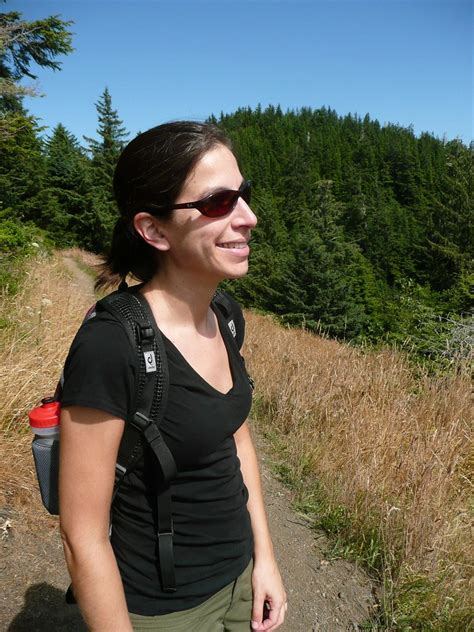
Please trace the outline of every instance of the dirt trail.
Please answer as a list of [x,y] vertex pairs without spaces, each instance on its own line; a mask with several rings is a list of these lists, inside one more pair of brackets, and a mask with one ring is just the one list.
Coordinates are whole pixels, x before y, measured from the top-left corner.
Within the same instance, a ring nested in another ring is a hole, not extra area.
[[[372,585],[367,577],[354,565],[342,560],[327,560],[327,538],[321,533],[315,534],[303,518],[291,510],[291,493],[271,475],[268,465],[268,453],[262,441],[258,440],[263,484],[267,510],[277,557],[287,590],[289,606],[286,624],[280,629],[284,632],[334,632],[356,630],[368,620],[375,604]],[[24,507],[13,510],[0,507],[0,536],[2,540],[2,560],[0,564],[0,631],[17,632],[40,632],[53,631],[78,632],[86,630],[76,606],[64,604],[64,592],[69,584],[55,518],[46,517],[37,496],[25,495]],[[78,291],[92,294],[92,278],[81,270],[72,258],[65,257],[65,265],[73,274]],[[31,460],[28,437],[19,448],[20,457]]]

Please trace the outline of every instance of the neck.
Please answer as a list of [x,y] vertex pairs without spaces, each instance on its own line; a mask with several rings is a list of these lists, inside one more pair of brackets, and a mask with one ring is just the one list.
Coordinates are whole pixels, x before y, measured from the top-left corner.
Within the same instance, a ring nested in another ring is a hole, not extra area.
[[144,286],[142,291],[149,302],[161,327],[171,323],[175,327],[187,327],[191,326],[204,333],[207,329],[209,324],[209,307],[213,296],[216,290],[217,284],[210,281],[206,284],[201,278],[199,282],[195,279],[183,277],[180,273],[179,280],[161,270]]

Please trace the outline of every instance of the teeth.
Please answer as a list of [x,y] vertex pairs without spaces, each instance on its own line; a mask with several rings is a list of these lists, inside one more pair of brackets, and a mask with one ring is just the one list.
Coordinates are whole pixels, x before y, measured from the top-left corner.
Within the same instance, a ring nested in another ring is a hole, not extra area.
[[229,242],[231,243],[227,243],[219,244],[219,247],[228,248],[238,249],[242,249],[246,247],[246,242]]

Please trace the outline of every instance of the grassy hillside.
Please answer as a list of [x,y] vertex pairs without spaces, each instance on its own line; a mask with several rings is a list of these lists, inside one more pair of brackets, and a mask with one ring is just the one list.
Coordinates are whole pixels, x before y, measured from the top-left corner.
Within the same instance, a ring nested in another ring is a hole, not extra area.
[[[413,373],[403,356],[390,351],[366,352],[298,330],[279,327],[268,317],[248,312],[245,352],[248,367],[257,384],[253,413],[253,426],[270,441],[277,471],[295,489],[300,509],[311,513],[315,523],[333,535],[336,551],[361,560],[381,579],[384,588],[379,629],[460,631],[469,629],[470,528],[469,495],[472,485],[472,463],[469,459],[470,439],[470,383],[466,368],[460,367],[453,375],[436,378]],[[25,489],[32,489],[33,476],[28,454],[30,441],[25,413],[45,395],[52,392],[73,335],[93,299],[87,284],[79,286],[66,267],[61,254],[31,260],[20,293],[2,298],[0,313],[1,436],[0,487],[6,491],[0,501],[3,505],[25,502]],[[86,265],[91,261],[82,253],[76,252]]]
[[436,379],[425,375],[414,375],[406,359],[393,351],[363,352],[344,344],[275,325],[271,318],[249,313],[247,317],[247,336],[245,354],[250,371],[256,382],[256,397],[253,414],[258,431],[265,434],[274,448],[276,466],[283,478],[296,489],[300,508],[313,515],[315,525],[323,528],[334,536],[336,550],[360,560],[381,579],[384,589],[382,617],[390,629],[459,631],[470,629],[469,580],[471,576],[470,529],[473,517],[469,513],[472,485],[472,418],[471,385],[467,368],[460,366],[455,374]]

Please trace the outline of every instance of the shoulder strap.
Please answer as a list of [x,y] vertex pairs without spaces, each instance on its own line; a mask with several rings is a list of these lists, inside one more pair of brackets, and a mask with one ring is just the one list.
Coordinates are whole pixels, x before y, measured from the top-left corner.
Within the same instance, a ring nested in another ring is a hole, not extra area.
[[97,310],[103,309],[112,314],[122,323],[137,354],[137,364],[139,368],[138,385],[133,414],[127,422],[118,457],[119,468],[129,469],[131,452],[128,446],[143,436],[149,444],[160,463],[165,481],[175,478],[176,470],[173,457],[162,440],[158,428],[162,421],[166,407],[168,392],[169,377],[165,351],[162,338],[146,299],[139,292],[117,292],[106,297],[97,303]]
[[[245,320],[240,305],[228,294],[221,290],[217,290],[212,301],[224,316],[226,323],[230,330],[238,350],[240,352],[244,339],[245,333]],[[245,368],[250,386],[253,392],[256,384]],[[240,353],[243,364],[245,365],[244,359]]]
[[156,458],[154,462],[157,480],[164,481],[156,493],[159,557],[163,591],[174,592],[176,588],[172,537],[173,533],[170,482],[176,475],[176,465],[174,459],[161,434],[159,428],[164,416],[168,396],[169,376],[163,340],[148,303],[141,293],[132,290],[114,292],[98,302],[96,310],[103,309],[112,314],[122,323],[136,351],[139,370],[138,390],[133,413],[126,422],[116,465],[116,477],[113,501],[127,472],[132,468],[143,452],[143,441],[148,444]]
[[243,317],[242,311],[238,303],[225,292],[221,290],[217,290],[213,298],[213,302],[219,309],[224,316],[227,324],[233,336],[239,351],[241,348],[244,340],[245,332],[245,321]]

